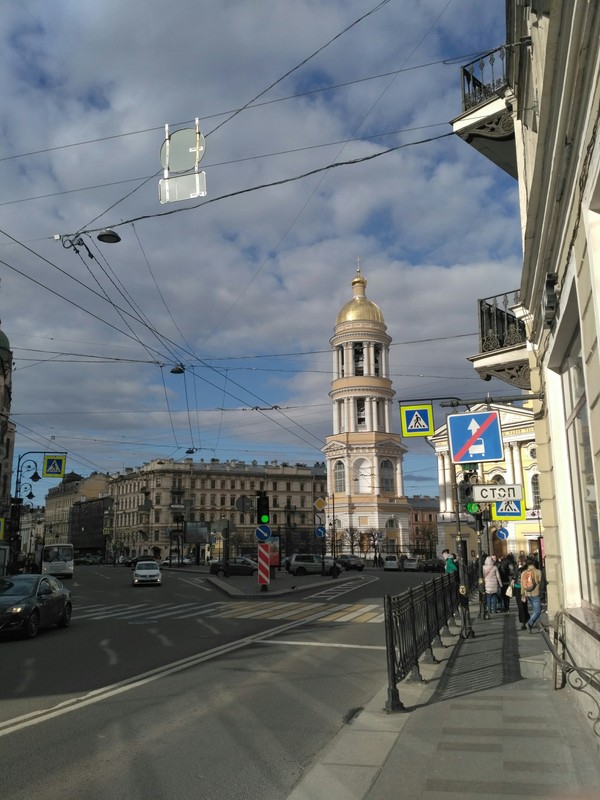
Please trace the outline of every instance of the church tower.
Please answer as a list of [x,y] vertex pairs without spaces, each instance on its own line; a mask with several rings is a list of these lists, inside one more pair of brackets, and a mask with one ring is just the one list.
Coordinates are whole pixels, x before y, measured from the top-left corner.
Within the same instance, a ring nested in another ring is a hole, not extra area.
[[409,531],[408,518],[410,509],[404,495],[402,461],[406,449],[401,442],[400,435],[392,432],[392,400],[394,393],[389,375],[389,348],[391,340],[380,308],[366,297],[366,280],[358,269],[352,283],[353,297],[338,313],[331,343],[333,355],[333,373],[330,395],[333,407],[333,434],[327,437],[324,452],[326,457],[329,494],[327,511],[329,534],[335,529],[335,552],[351,549],[356,551],[376,547],[379,552],[408,552]]

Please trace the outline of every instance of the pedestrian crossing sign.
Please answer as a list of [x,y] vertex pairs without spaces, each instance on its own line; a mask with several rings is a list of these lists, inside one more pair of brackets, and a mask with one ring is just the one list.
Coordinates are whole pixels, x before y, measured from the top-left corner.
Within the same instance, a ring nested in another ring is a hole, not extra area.
[[66,463],[66,454],[44,454],[42,477],[45,478],[64,478]]
[[524,501],[513,499],[508,499],[501,501],[491,503],[491,512],[492,520],[524,520],[526,511]]
[[433,407],[431,403],[427,404],[400,406],[400,410],[402,433],[403,437],[431,436],[434,432]]

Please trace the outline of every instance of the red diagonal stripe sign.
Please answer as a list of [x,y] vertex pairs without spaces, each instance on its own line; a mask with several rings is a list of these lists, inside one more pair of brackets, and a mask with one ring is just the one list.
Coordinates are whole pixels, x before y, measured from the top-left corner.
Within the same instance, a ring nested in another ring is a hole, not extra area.
[[497,412],[491,412],[489,416],[482,422],[480,426],[455,454],[453,459],[457,461],[461,460],[465,455],[469,449],[481,435],[497,418]]
[[269,544],[261,542],[258,545],[258,585],[266,585],[270,583],[270,559]]

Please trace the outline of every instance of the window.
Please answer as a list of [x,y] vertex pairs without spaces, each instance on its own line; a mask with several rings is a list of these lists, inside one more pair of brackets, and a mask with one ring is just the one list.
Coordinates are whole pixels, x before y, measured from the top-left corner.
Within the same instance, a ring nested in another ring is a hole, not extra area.
[[335,493],[342,493],[346,491],[345,469],[342,461],[337,461],[334,466],[334,489]]
[[364,428],[366,424],[366,419],[365,412],[366,404],[364,398],[356,398],[356,420],[358,428]]
[[357,376],[364,376],[364,349],[362,343],[355,343],[353,348],[354,366],[354,374]]
[[158,510],[157,509],[154,513],[154,522],[156,523],[160,523],[160,511]]
[[590,435],[589,416],[584,379],[584,371],[580,333],[571,342],[561,368],[562,378],[565,424],[575,518],[574,522],[582,599],[596,606],[600,605],[600,541],[594,485],[593,458]]
[[160,505],[161,503],[161,496],[158,492],[155,497],[155,505]]
[[375,343],[373,352],[374,358],[374,376],[381,376],[381,345]]
[[272,490],[275,491],[277,490],[277,481],[273,481],[272,484]]
[[225,495],[221,495],[220,498],[220,506],[223,507],[226,505],[226,499]]
[[286,482],[286,491],[289,492],[291,491],[291,482]]
[[383,459],[380,464],[380,483],[382,492],[392,493],[395,491],[394,476],[394,467],[391,461],[387,459]]
[[272,497],[272,501],[271,505],[274,507],[278,507],[279,505],[278,497],[277,496],[273,496],[275,497]]

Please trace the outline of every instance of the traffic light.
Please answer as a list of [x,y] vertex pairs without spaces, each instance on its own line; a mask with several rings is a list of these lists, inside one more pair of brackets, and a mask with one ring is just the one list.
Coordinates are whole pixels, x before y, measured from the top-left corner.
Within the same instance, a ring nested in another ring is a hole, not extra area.
[[473,484],[477,483],[478,477],[477,472],[471,470],[463,472],[463,482],[459,484],[459,505],[469,514],[476,514],[479,510],[479,503],[476,503],[473,499]]
[[257,502],[256,506],[257,512],[257,523],[260,525],[268,525],[270,521],[269,503],[269,499],[265,492],[257,494]]

